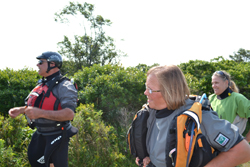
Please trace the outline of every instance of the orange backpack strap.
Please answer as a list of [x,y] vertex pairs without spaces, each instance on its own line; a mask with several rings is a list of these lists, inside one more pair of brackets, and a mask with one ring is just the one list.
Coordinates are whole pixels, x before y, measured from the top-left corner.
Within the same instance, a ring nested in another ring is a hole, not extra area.
[[[200,123],[202,115],[199,114],[199,110],[201,110],[201,105],[197,102],[195,102],[191,108],[187,111],[183,112],[180,116],[177,117],[177,149],[176,162],[175,167],[183,167],[188,166],[191,160],[193,153],[194,147],[196,140],[197,136],[201,133],[200,127]],[[191,109],[193,108],[197,109],[194,111]],[[197,108],[196,104],[197,105],[199,106]],[[197,111],[198,108],[198,113]]]
[[[201,130],[202,114],[202,104],[195,97],[195,101],[190,109],[187,110],[183,112],[179,115],[174,118],[170,128],[170,134],[168,137],[167,141],[166,156],[167,166],[184,167],[189,165],[191,161],[194,151],[195,144],[198,143],[197,140],[197,135],[202,134]],[[202,145],[202,143],[199,144]]]

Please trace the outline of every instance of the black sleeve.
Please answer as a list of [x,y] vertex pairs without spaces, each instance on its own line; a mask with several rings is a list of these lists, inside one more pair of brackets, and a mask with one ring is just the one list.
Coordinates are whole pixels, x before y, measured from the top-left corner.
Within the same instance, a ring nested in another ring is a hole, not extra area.
[[237,140],[232,147],[233,147],[239,143],[244,139],[242,135],[239,135]]

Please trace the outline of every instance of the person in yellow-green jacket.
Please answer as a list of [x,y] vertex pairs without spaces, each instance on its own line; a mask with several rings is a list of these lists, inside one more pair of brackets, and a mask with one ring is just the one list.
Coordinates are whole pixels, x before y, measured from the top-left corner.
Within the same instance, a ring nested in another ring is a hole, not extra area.
[[[209,98],[211,105],[212,109],[218,113],[219,118],[227,120],[231,123],[235,125],[239,128],[239,132],[242,134],[245,130],[247,122],[250,117],[250,101],[243,95],[239,93],[239,90],[233,80],[231,80],[230,74],[229,74],[225,71],[217,71],[213,73],[212,78],[212,87],[214,91],[214,94],[210,95]],[[250,142],[250,130],[246,135],[245,139],[249,142]]]

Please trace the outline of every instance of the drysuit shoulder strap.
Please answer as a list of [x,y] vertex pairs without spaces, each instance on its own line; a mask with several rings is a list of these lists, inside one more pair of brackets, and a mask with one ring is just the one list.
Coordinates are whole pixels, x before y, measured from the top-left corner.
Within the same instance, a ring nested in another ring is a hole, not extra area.
[[48,89],[44,97],[49,97],[50,93],[54,86],[58,85],[59,83],[65,80],[71,80],[66,77],[61,75],[55,77],[50,81],[49,81],[44,84],[48,86]]

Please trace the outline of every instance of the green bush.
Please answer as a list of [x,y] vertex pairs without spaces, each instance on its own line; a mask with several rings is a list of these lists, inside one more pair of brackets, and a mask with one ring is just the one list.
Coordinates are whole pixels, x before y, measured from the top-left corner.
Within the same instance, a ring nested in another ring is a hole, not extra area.
[[24,101],[27,96],[32,89],[33,89],[36,84],[38,80],[39,76],[36,71],[27,69],[27,68],[20,70],[15,71],[8,68],[4,70],[0,70],[0,115],[8,116],[8,110],[13,107],[16,106],[22,106],[24,105]]
[[15,162],[13,159],[14,159],[14,157],[15,153],[13,151],[11,147],[5,147],[5,141],[2,139],[0,139],[0,167],[3,167],[14,166]]
[[130,111],[132,111],[140,109],[141,105],[146,102],[146,97],[143,92],[145,91],[145,87],[146,75],[143,68],[125,68],[118,65],[107,65],[103,66],[97,65],[92,66],[84,68],[82,71],[78,71],[74,76],[75,80],[78,85],[79,89],[79,102],[84,104],[88,104],[93,103],[96,109],[103,111],[103,119],[113,125],[117,122],[116,118],[118,117],[117,113],[120,109],[125,107]]
[[30,166],[28,161],[27,152],[28,145],[31,139],[32,133],[33,135],[33,130],[26,126],[27,125],[26,120],[23,115],[19,116],[15,119],[0,116],[0,167],[7,167],[11,166],[15,167],[26,166]]
[[190,88],[192,94],[198,94],[207,93],[207,95],[209,95],[213,93],[212,85],[211,84],[211,80],[212,74],[216,71],[220,70],[224,70],[228,72],[238,87],[241,93],[249,99],[250,99],[250,68],[250,64],[245,62],[236,62],[232,60],[226,60],[222,57],[219,57],[214,59],[210,62],[198,60],[192,61],[194,60],[191,60],[187,63],[181,63],[179,66],[182,70],[187,79],[188,84]]
[[134,165],[134,159],[128,159],[120,150],[118,146],[119,141],[117,137],[117,134],[113,126],[106,126],[101,117],[102,113],[101,111],[96,111],[93,104],[91,105],[89,104],[85,105],[81,104],[77,109],[77,112],[73,121],[72,125],[78,128],[79,130],[78,134],[71,138],[70,142],[69,153],[69,166],[83,166],[88,167],[97,166],[103,166],[107,167],[110,166],[115,167],[115,166],[119,167],[123,166],[125,167]]

